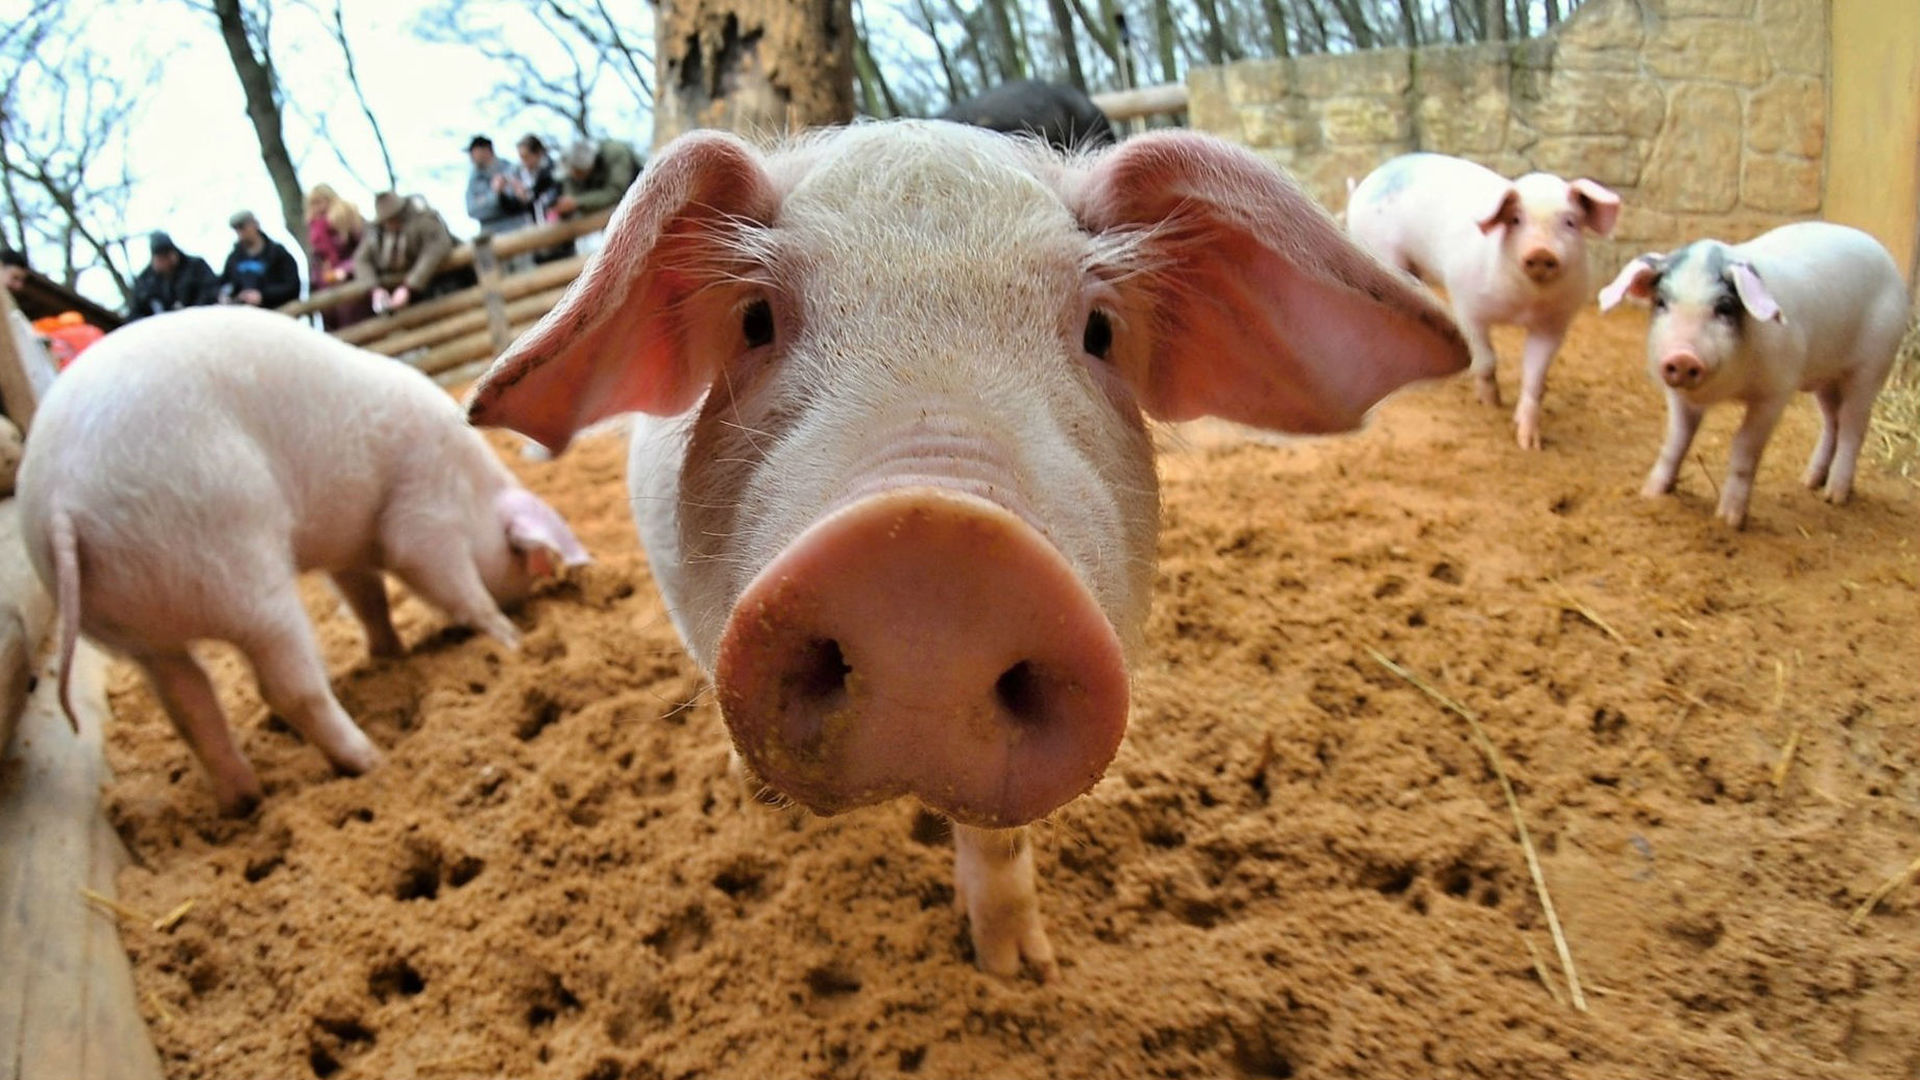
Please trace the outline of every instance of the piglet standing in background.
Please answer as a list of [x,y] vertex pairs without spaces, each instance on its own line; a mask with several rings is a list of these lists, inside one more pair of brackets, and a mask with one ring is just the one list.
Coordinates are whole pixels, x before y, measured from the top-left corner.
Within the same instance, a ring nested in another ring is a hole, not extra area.
[[1500,405],[1495,353],[1488,330],[1497,323],[1526,329],[1520,398],[1514,413],[1517,442],[1527,450],[1541,447],[1541,410],[1547,371],[1575,314],[1591,295],[1584,232],[1610,235],[1622,207],[1618,195],[1590,179],[1565,180],[1541,171],[1510,181],[1474,162],[1438,154],[1418,153],[1394,158],[1371,173],[1350,192],[1345,221],[1352,238],[1381,259],[1447,291],[1457,322],[1469,345],[1480,401]]
[[1127,652],[1138,647],[1153,577],[1159,501],[1145,414],[1172,421],[1207,415],[1303,434],[1353,430],[1374,403],[1405,383],[1462,370],[1467,351],[1447,316],[1423,294],[1354,247],[1300,190],[1248,152],[1200,135],[1155,132],[1093,157],[1065,158],[1043,145],[949,123],[897,121],[816,133],[768,154],[720,132],[693,132],[669,146],[619,206],[600,251],[554,310],[495,363],[473,393],[473,421],[512,428],[559,451],[588,423],[637,410],[628,481],[640,533],[675,625],[714,685],[734,746],[764,783],[820,814],[908,795],[955,820],[956,893],[983,969],[1012,976],[1026,960],[1044,977],[1056,967],[1038,912],[1033,855],[1022,828],[1091,788],[1112,760],[1128,720]]
[[1745,524],[1754,476],[1766,442],[1794,393],[1813,392],[1823,415],[1823,429],[1802,480],[1837,505],[1850,497],[1857,461],[1877,395],[1887,378],[1909,317],[1909,295],[1891,255],[1874,238],[1856,229],[1820,221],[1782,226],[1742,245],[1703,239],[1669,254],[1648,253],[1632,260],[1598,296],[1602,311],[1610,310],[1626,296],[1652,303],[1647,349],[1649,372],[1666,387],[1668,426],[1665,443],[1642,491],[1649,497],[1669,494],[1706,409],[1719,401],[1741,400],[1747,412],[1732,442],[1728,474],[1720,494],[1718,517],[1737,528]]
[[497,605],[521,599],[539,574],[588,557],[561,518],[511,476],[451,398],[424,375],[406,365],[349,346],[276,313],[247,308],[202,308],[142,320],[108,336],[54,384],[41,406],[19,478],[23,534],[35,571],[55,594],[61,617],[62,701],[78,631],[130,658],[144,668],[166,711],[206,767],[222,812],[245,814],[262,794],[258,778],[235,744],[209,679],[187,647],[202,638],[230,641],[247,655],[268,703],[345,773],[363,773],[381,755],[336,701],[295,581],[300,570],[326,570],[366,629],[374,656],[401,655],[380,571],[387,570],[449,615],[512,645],[517,632]]

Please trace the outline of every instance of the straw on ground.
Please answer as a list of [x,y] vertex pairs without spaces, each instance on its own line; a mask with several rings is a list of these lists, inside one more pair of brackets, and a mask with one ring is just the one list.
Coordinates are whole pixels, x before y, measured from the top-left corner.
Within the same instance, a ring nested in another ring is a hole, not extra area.
[[1385,668],[1422,691],[1435,701],[1467,721],[1475,741],[1483,753],[1501,788],[1513,818],[1518,838],[1567,980],[1570,997],[1575,1008],[1583,1012],[1588,1011],[1572,956],[1545,882],[1538,858],[1519,805],[1499,754],[1474,712],[1432,686],[1418,675],[1394,662],[1376,649],[1367,645],[1367,651]]
[[1858,929],[1878,904],[1894,891],[1920,874],[1920,856],[1917,856],[1905,869],[1890,877],[1872,892],[1856,909],[1847,921],[1850,929]]

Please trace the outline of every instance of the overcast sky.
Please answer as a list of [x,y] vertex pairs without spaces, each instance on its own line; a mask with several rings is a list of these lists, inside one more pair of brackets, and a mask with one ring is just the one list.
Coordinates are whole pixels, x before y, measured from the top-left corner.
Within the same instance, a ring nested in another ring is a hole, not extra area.
[[[146,233],[164,227],[182,249],[220,267],[234,240],[226,220],[235,209],[253,209],[272,236],[299,254],[298,238],[287,237],[235,72],[211,15],[182,0],[69,0],[87,21],[90,42],[132,72],[155,60],[160,73],[141,103],[127,147],[137,183],[126,223],[133,273],[147,264]],[[509,157],[513,141],[530,129],[552,139],[565,137],[558,118],[502,114],[488,96],[502,73],[472,47],[422,43],[409,28],[424,5],[413,0],[345,0],[344,13],[359,75],[386,136],[404,190],[425,195],[460,237],[477,231],[464,209],[464,185],[471,168],[464,149],[470,135],[486,132]],[[369,212],[373,192],[385,185],[378,151],[345,78],[338,48],[314,11],[292,0],[275,0],[273,47],[285,94],[299,108],[286,110],[287,138],[303,188],[325,181]],[[609,132],[646,150],[651,131],[641,126],[644,106],[625,97],[610,75],[601,81],[597,120],[628,128]],[[506,22],[536,58],[553,63],[558,49],[512,0],[473,0],[468,12]],[[104,275],[82,281],[82,291],[117,308],[121,300]],[[350,172],[299,112],[323,115]],[[0,0],[0,19],[17,18],[27,0]],[[32,87],[23,87],[22,105],[32,101]],[[329,12],[332,0],[316,0]]]

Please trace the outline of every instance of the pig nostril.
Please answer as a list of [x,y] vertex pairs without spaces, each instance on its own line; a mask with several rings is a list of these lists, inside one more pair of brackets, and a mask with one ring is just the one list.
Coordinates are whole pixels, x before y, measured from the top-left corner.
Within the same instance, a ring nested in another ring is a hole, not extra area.
[[791,694],[804,703],[829,709],[837,706],[846,695],[846,680],[852,669],[846,663],[837,641],[833,639],[815,639],[806,644],[784,680]]
[[1044,704],[1041,684],[1029,662],[1021,661],[1006,670],[997,680],[994,687],[996,697],[1000,703],[1015,720],[1028,725],[1038,724],[1044,717]]

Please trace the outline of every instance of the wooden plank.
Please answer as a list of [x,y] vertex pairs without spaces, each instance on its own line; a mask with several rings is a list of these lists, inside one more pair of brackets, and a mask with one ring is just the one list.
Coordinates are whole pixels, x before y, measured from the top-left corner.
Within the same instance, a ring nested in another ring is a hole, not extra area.
[[492,236],[480,236],[474,242],[478,286],[482,292],[490,343],[496,353],[503,351],[510,342],[508,321],[505,308],[505,301],[500,292],[501,275],[500,260],[495,254]]
[[1188,88],[1183,84],[1163,84],[1127,90],[1116,91],[1093,95],[1092,100],[1110,119],[1125,120],[1157,114],[1184,111],[1188,103]]
[[7,973],[0,981],[0,1080],[37,1080],[45,1078],[160,1080],[159,1058],[139,1016],[127,959],[113,918],[94,911],[79,892],[83,886],[111,895],[113,877],[123,857],[117,837],[101,817],[100,786],[106,775],[102,746],[108,715],[104,691],[105,657],[84,644],[75,659],[74,700],[81,731],[76,737],[60,710],[52,669],[47,669],[22,719],[19,736],[0,771],[0,956],[7,957]]
[[0,755],[9,745],[27,696],[27,689],[38,648],[52,623],[53,601],[31,566],[20,537],[18,501],[11,499],[0,501]]
[[[398,356],[414,349],[435,346],[480,330],[491,330],[488,311],[473,310],[435,322],[423,327],[377,340],[364,347],[387,356]],[[539,317],[552,309],[566,290],[564,286],[520,298],[503,306],[508,326],[517,325]]]
[[[483,290],[475,286],[409,306],[386,316],[377,316],[352,325],[335,333],[337,338],[348,343],[366,346],[392,333],[425,325],[447,317],[476,309],[484,300]],[[537,266],[534,270],[503,277],[500,290],[503,297],[509,300],[570,283],[576,277],[586,261],[583,255]]]
[[[429,375],[435,375],[474,360],[497,355],[491,344],[491,336],[486,330],[461,337],[429,351],[423,356],[409,360],[415,367]],[[530,329],[534,322],[530,320],[510,327],[509,341]]]
[[29,429],[42,391],[51,378],[52,365],[30,326],[18,312],[7,289],[0,289],[0,365],[0,402],[8,416],[24,435]]

